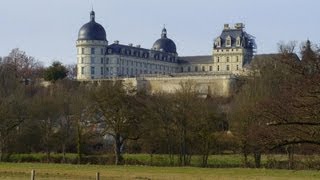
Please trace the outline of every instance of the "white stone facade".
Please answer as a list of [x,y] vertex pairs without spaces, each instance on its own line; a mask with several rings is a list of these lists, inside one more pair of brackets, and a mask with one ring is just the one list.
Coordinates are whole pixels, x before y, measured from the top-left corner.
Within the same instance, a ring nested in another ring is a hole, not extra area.
[[156,41],[151,49],[146,49],[139,46],[127,45],[119,44],[118,40],[109,46],[103,26],[95,22],[95,14],[92,10],[90,17],[91,21],[82,27],[79,33],[79,38],[76,43],[77,51],[77,79],[83,81],[121,79],[127,82],[132,82],[139,88],[148,88],[153,92],[161,91],[174,92],[179,86],[179,82],[184,82],[188,80],[194,81],[198,85],[200,93],[209,93],[216,94],[220,96],[229,96],[232,80],[232,75],[241,73],[245,70],[244,65],[249,63],[253,57],[255,45],[254,40],[251,35],[247,34],[244,30],[244,24],[238,23],[232,28],[227,25],[225,25],[221,35],[215,39],[213,49],[212,55],[206,56],[178,57],[175,44],[171,39],[167,38],[167,31],[164,27],[162,31],[161,38]]

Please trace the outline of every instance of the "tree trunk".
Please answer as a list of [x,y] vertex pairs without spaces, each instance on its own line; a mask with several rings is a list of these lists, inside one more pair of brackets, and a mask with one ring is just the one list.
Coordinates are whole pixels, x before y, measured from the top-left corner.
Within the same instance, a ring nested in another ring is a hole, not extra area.
[[122,143],[120,134],[116,134],[115,137],[115,165],[120,165],[122,163],[123,159],[122,154],[121,156],[121,151]]
[[82,141],[81,143],[82,139],[82,134],[80,124],[80,122],[78,122],[77,125],[77,158],[78,164],[81,164],[82,158]]
[[294,146],[292,145],[290,145],[286,147],[286,149],[288,156],[288,169],[293,169],[294,163]]
[[244,167],[248,167],[248,157],[247,146],[244,142],[243,144],[244,144],[242,147],[242,151],[244,158]]
[[259,151],[255,151],[254,153],[255,167],[256,168],[260,168],[261,166],[261,152]]
[[206,142],[204,144],[204,148],[202,160],[202,167],[207,167],[208,163],[209,149],[209,143],[207,139],[205,140]]
[[4,160],[4,156],[5,152],[4,153],[5,149],[4,151],[5,142],[3,138],[1,136],[0,149],[0,161],[2,162]]
[[46,122],[45,121],[46,131],[46,135],[45,140],[46,138],[45,142],[46,140],[46,149],[45,147],[46,151],[46,159],[47,163],[50,163],[50,146],[49,148],[50,144],[49,140],[50,138],[50,132],[51,130],[50,125],[51,127],[50,122],[50,118],[49,116]]
[[66,150],[66,145],[64,142],[62,145],[62,153],[63,155],[62,159],[62,163],[65,163],[66,161],[66,152],[65,148]]

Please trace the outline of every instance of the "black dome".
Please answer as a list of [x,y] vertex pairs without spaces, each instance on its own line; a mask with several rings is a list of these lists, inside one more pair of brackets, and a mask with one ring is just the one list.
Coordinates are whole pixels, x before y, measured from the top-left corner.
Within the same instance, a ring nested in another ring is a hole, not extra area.
[[106,34],[105,30],[101,24],[95,22],[95,14],[93,10],[90,14],[90,17],[91,21],[83,25],[80,29],[78,36],[78,40],[102,40],[106,41]]
[[165,28],[162,31],[162,33],[161,38],[156,41],[153,45],[153,49],[159,51],[161,51],[169,53],[177,53],[176,49],[176,45],[175,45],[174,41],[168,38],[167,37],[167,32]]

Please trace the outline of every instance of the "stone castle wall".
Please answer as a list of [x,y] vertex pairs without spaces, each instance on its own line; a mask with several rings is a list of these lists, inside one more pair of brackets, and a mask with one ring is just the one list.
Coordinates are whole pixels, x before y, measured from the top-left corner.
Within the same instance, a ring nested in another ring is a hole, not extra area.
[[194,76],[168,77],[149,77],[127,78],[123,79],[124,84],[129,84],[135,87],[139,90],[146,90],[152,93],[164,92],[169,93],[173,93],[181,88],[181,83],[185,83],[191,81],[195,86],[200,95],[205,96],[209,94],[222,97],[226,97],[230,96],[233,90],[233,87],[235,80],[234,76],[229,74],[225,75],[220,74],[218,75],[198,75]]

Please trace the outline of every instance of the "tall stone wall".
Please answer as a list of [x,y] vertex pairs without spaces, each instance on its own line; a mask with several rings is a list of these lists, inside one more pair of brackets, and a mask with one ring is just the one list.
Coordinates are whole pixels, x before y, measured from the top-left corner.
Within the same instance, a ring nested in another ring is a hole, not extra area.
[[226,97],[230,96],[232,92],[235,78],[231,75],[208,75],[204,76],[198,75],[200,76],[194,76],[172,77],[148,77],[132,78],[128,78],[124,79],[124,83],[137,87],[138,90],[146,90],[152,93],[162,92],[173,93],[181,88],[181,83],[186,83],[184,82],[190,81],[194,83],[196,88],[200,95],[206,96],[205,95],[209,94],[217,96]]

